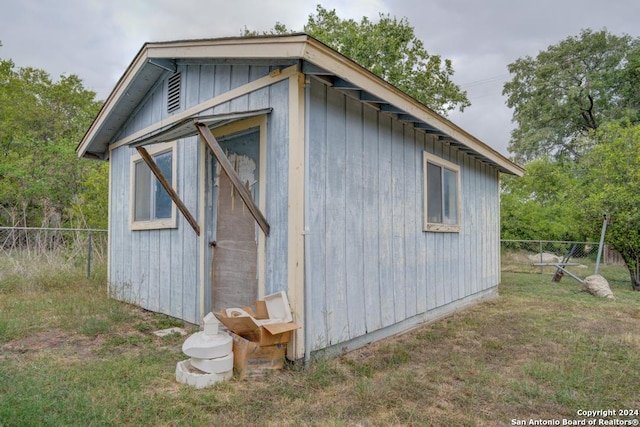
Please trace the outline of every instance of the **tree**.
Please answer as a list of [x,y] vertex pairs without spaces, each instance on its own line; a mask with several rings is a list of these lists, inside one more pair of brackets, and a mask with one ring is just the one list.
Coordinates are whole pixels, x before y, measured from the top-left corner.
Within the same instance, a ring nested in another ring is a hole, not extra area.
[[[462,112],[470,103],[465,92],[451,80],[454,71],[450,60],[444,60],[438,55],[430,55],[425,48],[423,42],[416,37],[414,30],[406,18],[398,19],[389,15],[379,14],[378,21],[374,23],[365,16],[358,22],[352,19],[340,19],[335,10],[328,10],[317,4],[315,14],[310,15],[303,31],[316,38],[399,88],[438,113],[445,115],[450,111],[458,109]],[[292,32],[284,25],[278,22],[273,29],[262,34],[284,34]],[[248,36],[259,34],[245,28],[243,35]]]
[[[624,121],[603,124],[592,135],[598,142],[580,161],[581,167],[586,173],[580,184],[580,191],[578,195],[578,205],[584,214],[584,224],[598,224],[604,214],[608,215],[610,222],[607,229],[606,242],[620,253],[629,269],[633,290],[640,290],[640,125]],[[599,231],[593,229],[594,235]]]
[[550,240],[583,240],[585,236],[579,221],[573,198],[573,192],[576,186],[576,181],[573,164],[566,162],[561,162],[551,157],[544,157],[528,163],[523,178],[508,176],[502,177],[501,212],[501,235],[502,239],[531,240],[543,239]]
[[63,76],[55,83],[45,71],[33,68],[17,68],[11,60],[0,60],[0,223],[12,225],[60,225],[68,219],[68,210],[84,188],[84,183],[88,175],[99,169],[104,173],[104,169],[92,162],[80,162],[75,153],[75,147],[100,107],[100,103],[95,100],[95,93],[84,88],[80,79],[76,75]]
[[633,288],[640,291],[640,116],[640,39],[623,36],[615,36],[603,31],[583,30],[578,37],[570,37],[540,53],[536,58],[525,57],[508,66],[514,80],[505,84],[503,93],[508,95],[508,105],[514,108],[514,120],[517,124],[509,147],[519,161],[530,161],[525,166],[527,173],[522,181],[506,179],[503,185],[504,196],[502,205],[503,233],[514,238],[532,237],[527,233],[541,225],[554,229],[549,220],[549,205],[572,239],[598,238],[604,213],[611,217],[605,241],[621,253],[628,267]]
[[596,32],[588,29],[582,31],[579,36],[569,37],[539,53],[535,59],[529,56],[518,59],[507,67],[514,78],[504,85],[503,94],[508,96],[507,105],[514,109],[513,120],[517,126],[512,132],[509,148],[517,161],[525,162],[546,155],[567,156],[574,159],[585,153],[593,144],[590,131],[597,129],[603,122],[628,116],[632,120],[637,120],[640,97],[637,85],[639,75],[640,41],[627,35],[619,36],[613,35],[604,30]]

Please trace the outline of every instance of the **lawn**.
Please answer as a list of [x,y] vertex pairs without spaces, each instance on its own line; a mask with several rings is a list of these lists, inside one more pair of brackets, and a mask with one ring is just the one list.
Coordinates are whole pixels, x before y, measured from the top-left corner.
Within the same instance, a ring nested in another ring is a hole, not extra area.
[[0,426],[69,425],[108,425],[335,426],[516,425],[523,420],[583,419],[578,410],[640,410],[640,293],[632,291],[625,273],[604,267],[600,272],[608,278],[617,300],[599,299],[579,291],[580,285],[568,276],[553,284],[550,274],[503,273],[499,299],[487,302],[401,335],[335,358],[314,361],[306,366],[289,363],[282,372],[263,378],[230,381],[199,391],[175,382],[175,363],[186,358],[180,351],[184,337],[174,335],[158,339],[152,331],[183,324],[177,320],[108,299],[103,278],[86,279],[82,273],[47,271],[29,275],[4,275],[0,280]]

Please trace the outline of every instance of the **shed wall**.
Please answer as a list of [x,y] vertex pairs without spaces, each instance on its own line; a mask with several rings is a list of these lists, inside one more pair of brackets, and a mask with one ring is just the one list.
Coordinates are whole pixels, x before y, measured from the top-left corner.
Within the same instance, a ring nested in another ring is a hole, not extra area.
[[[112,151],[110,161],[111,173],[110,238],[109,289],[114,297],[140,306],[146,309],[163,313],[195,323],[199,321],[198,296],[198,241],[194,232],[182,215],[177,214],[177,229],[145,230],[131,231],[129,222],[130,196],[130,162],[135,150],[125,146]],[[176,145],[177,171],[178,175],[176,191],[191,212],[198,212],[197,142],[196,138],[191,138]]]
[[[343,343],[425,313],[475,294],[480,294],[496,286],[499,280],[499,211],[498,174],[496,170],[437,141],[434,137],[312,79],[310,94],[309,165],[309,221],[307,233],[310,264],[306,266],[311,312],[306,313],[312,351]],[[462,227],[459,233],[423,232],[423,151],[433,153],[461,167]]]
[[[110,233],[111,237],[109,275],[111,293],[119,299],[139,305],[143,308],[167,314],[197,324],[204,313],[200,313],[200,300],[204,297],[206,314],[210,309],[210,284],[211,248],[201,244],[195,233],[181,214],[177,213],[177,229],[131,231],[129,223],[130,193],[130,162],[135,150],[124,145],[111,151],[110,157],[111,177]],[[214,114],[274,107],[267,124],[267,187],[265,215],[270,223],[272,231],[266,243],[265,293],[286,290],[287,264],[287,208],[288,108],[288,83],[284,81],[243,95],[209,109],[203,114]],[[183,73],[181,111],[269,74],[270,66],[222,65],[199,63],[181,63],[177,70]],[[215,240],[214,211],[215,205],[210,153],[202,162],[199,138],[193,137],[177,141],[177,193],[193,215],[198,218],[200,210],[199,201],[201,174],[205,175],[204,227],[201,223],[203,239]],[[119,133],[118,140],[167,118],[166,105],[167,73],[153,88]],[[203,246],[205,251],[203,256],[204,270],[200,268],[201,251]],[[200,295],[201,278],[205,282],[204,295]],[[206,166],[201,172],[201,164]]]

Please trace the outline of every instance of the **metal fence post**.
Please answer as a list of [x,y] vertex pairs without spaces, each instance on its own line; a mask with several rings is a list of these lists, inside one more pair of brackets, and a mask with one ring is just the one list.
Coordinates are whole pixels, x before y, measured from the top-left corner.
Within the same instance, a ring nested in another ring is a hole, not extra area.
[[598,275],[599,274],[599,270],[601,258],[603,250],[605,234],[606,234],[607,223],[608,219],[606,213],[604,216],[602,229],[601,234],[598,251],[594,274],[594,275]]
[[90,229],[88,232],[88,246],[87,267],[87,276],[88,280],[90,278],[91,270],[92,250],[92,232]]
[[[539,243],[539,248],[540,248],[539,252],[540,258],[540,263],[543,264],[543,244],[542,239]],[[544,267],[542,264],[540,267],[540,274],[543,274],[544,272]]]

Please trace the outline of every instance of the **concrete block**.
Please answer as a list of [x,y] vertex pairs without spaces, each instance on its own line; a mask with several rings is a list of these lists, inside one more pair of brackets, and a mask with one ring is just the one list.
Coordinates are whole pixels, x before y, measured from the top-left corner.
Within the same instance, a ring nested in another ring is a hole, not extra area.
[[185,361],[178,362],[176,366],[176,380],[177,382],[189,385],[197,389],[201,389],[232,378],[233,374],[233,369],[226,372],[218,373],[206,373],[199,370],[191,365],[190,360],[183,360]]

